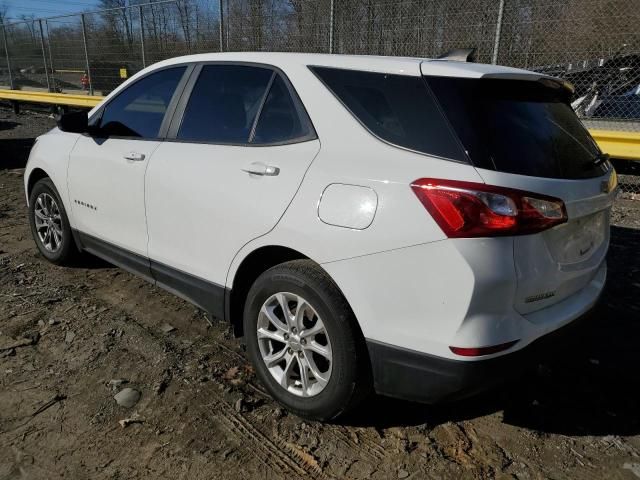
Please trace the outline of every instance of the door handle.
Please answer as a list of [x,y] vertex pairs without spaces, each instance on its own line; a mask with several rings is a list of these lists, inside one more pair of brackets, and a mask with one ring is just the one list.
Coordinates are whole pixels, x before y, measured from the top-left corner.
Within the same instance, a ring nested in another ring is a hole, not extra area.
[[253,175],[266,176],[276,176],[280,173],[280,169],[275,166],[267,165],[261,162],[254,162],[241,170],[245,172]]
[[124,155],[124,158],[131,161],[143,161],[145,158],[145,154],[132,151]]

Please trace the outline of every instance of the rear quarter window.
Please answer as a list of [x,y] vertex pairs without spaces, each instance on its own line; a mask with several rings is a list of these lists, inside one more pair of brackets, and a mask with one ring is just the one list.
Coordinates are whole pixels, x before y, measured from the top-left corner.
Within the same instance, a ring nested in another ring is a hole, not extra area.
[[311,137],[313,133],[308,121],[304,121],[305,117],[300,112],[285,83],[280,75],[276,75],[259,116],[253,136],[249,141],[254,144],[264,144],[283,143]]
[[322,67],[309,67],[326,86],[356,118],[361,124],[377,137],[391,144],[419,152],[458,161],[467,161],[465,154],[435,102],[422,77],[397,75]]

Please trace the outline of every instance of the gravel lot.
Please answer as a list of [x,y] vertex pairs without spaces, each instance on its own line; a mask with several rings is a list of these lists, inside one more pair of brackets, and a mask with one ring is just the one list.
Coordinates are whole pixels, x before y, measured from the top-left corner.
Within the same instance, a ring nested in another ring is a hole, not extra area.
[[[484,396],[464,402],[433,407],[374,397],[350,417],[335,424],[309,423],[282,411],[261,389],[241,349],[224,324],[210,324],[199,310],[175,297],[99,260],[89,259],[72,268],[53,267],[38,254],[28,230],[22,181],[23,169],[33,138],[54,124],[46,115],[27,112],[15,117],[9,109],[0,109],[0,480],[21,478],[122,479],[136,478],[207,479],[215,478],[274,479],[314,478],[421,479],[566,479],[640,479],[640,374],[638,348],[640,330],[640,201],[624,193],[614,209],[607,291],[594,317],[558,355],[547,354],[526,376]],[[135,390],[131,407],[120,406],[113,397],[127,388]]]

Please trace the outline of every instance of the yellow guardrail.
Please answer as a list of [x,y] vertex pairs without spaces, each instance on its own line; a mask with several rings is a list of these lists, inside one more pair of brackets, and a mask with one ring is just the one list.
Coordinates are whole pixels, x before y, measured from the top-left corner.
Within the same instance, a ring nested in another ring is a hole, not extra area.
[[36,91],[0,89],[0,99],[5,100],[34,103],[69,106],[82,107],[86,107],[91,108],[97,105],[104,97],[100,96],[94,96],[73,94],[55,93]]
[[609,154],[612,158],[634,160],[640,160],[640,132],[629,132],[609,130],[604,130],[590,129],[589,131],[603,151]]
[[[55,93],[37,91],[0,89],[0,99],[23,102],[70,106],[91,108],[97,105],[105,97],[73,94]],[[612,158],[635,160],[640,160],[640,132],[628,132],[611,130],[589,129],[590,132],[603,151],[610,154]]]

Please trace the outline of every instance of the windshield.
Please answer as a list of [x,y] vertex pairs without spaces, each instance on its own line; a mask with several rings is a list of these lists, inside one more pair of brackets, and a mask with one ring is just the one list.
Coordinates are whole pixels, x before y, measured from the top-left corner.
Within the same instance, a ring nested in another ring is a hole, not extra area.
[[597,161],[600,152],[592,138],[569,105],[567,91],[551,82],[495,79],[476,79],[441,77],[425,77],[472,162],[476,167],[509,173],[541,177],[573,179],[596,177],[606,173],[607,165]]

